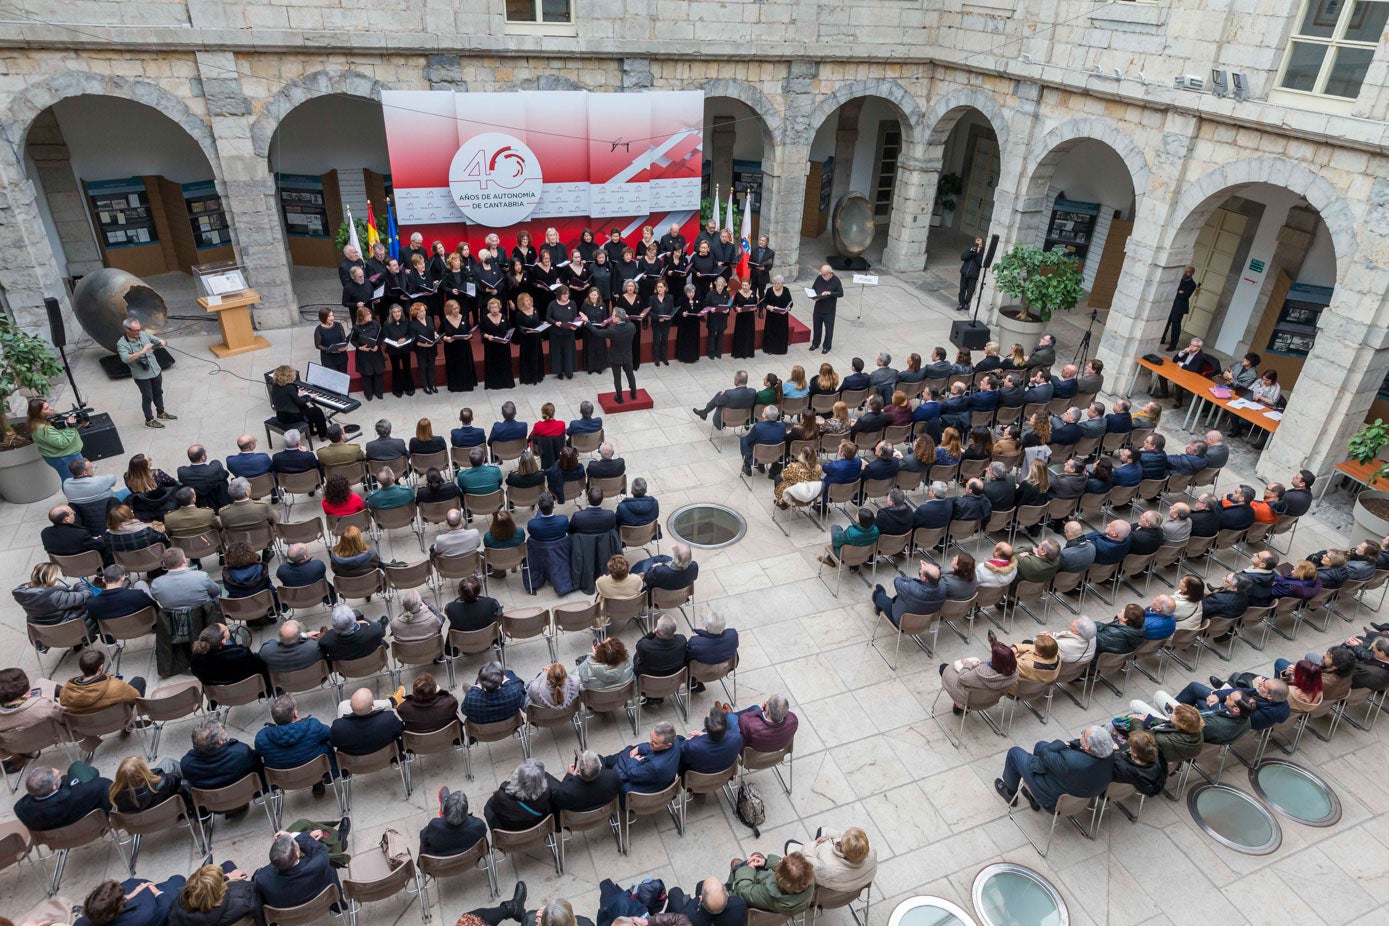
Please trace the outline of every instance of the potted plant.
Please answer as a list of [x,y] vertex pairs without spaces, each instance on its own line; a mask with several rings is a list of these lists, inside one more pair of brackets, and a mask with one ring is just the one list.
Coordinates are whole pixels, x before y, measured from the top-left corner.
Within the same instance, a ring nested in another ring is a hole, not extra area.
[[64,368],[45,341],[20,329],[9,316],[0,314],[0,402],[6,414],[0,415],[0,497],[14,503],[29,503],[45,499],[59,489],[55,472],[41,458],[22,418],[10,419],[10,398],[21,389],[43,394],[54,378],[62,374]]
[[1006,346],[1016,341],[1029,349],[1054,314],[1074,308],[1084,294],[1080,262],[1059,247],[1050,251],[1027,245],[1017,244],[1001,257],[995,265],[995,285],[1001,291],[1018,300],[1018,304],[1001,307],[998,318],[999,342]]
[[[335,249],[340,252],[350,241],[350,235],[347,220],[345,219],[341,222],[335,238]],[[353,222],[356,227],[358,241],[362,243],[364,247],[368,239],[367,225],[364,219],[354,218]]]
[[[1366,481],[1372,485],[1377,478],[1389,477],[1389,464],[1385,464],[1379,457],[1389,449],[1389,425],[1377,417],[1373,422],[1366,422],[1352,437],[1348,443],[1348,452],[1352,461],[1365,465],[1376,466]],[[1360,533],[1352,540],[1371,538],[1378,540],[1389,534],[1389,491],[1367,488],[1357,494],[1353,508],[1353,519]]]
[[952,214],[957,204],[957,198],[963,191],[963,183],[961,177],[954,173],[941,174],[938,180],[930,224],[933,228],[945,224],[947,214]]

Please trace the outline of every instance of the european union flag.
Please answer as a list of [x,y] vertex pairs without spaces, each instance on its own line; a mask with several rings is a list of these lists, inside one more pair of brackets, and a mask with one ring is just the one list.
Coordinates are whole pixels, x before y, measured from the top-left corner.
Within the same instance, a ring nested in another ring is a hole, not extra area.
[[387,227],[387,247],[390,258],[399,260],[400,249],[397,223],[391,200],[387,197],[387,210],[388,214]]

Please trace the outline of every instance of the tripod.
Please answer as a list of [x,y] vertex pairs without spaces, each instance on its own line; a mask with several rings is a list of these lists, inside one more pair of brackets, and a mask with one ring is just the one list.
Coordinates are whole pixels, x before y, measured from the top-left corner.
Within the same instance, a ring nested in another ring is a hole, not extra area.
[[1087,327],[1078,345],[1077,350],[1072,362],[1083,373],[1083,365],[1088,361],[1092,340],[1092,334],[1093,326],[1098,317],[1097,309],[1092,309]]

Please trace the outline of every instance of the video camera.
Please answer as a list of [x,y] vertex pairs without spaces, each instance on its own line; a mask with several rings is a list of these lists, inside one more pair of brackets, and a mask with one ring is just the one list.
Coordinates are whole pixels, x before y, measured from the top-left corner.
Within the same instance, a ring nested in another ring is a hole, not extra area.
[[[64,429],[70,427],[87,427],[90,423],[90,413],[94,410],[90,407],[75,404],[71,409],[48,416],[47,420],[55,429]],[[68,418],[74,418],[75,422],[69,422]]]

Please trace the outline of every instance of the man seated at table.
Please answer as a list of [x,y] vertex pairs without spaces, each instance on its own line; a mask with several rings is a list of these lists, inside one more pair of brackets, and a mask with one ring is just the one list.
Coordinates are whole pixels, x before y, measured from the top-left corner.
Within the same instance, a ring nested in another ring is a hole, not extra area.
[[[1192,338],[1187,348],[1173,356],[1173,360],[1181,369],[1207,378],[1220,370],[1220,364],[1216,359],[1204,351],[1204,342],[1199,338]],[[1184,389],[1174,386],[1176,400],[1174,404],[1175,409],[1184,407],[1187,393]],[[1166,396],[1166,379],[1159,378],[1160,395]]]

